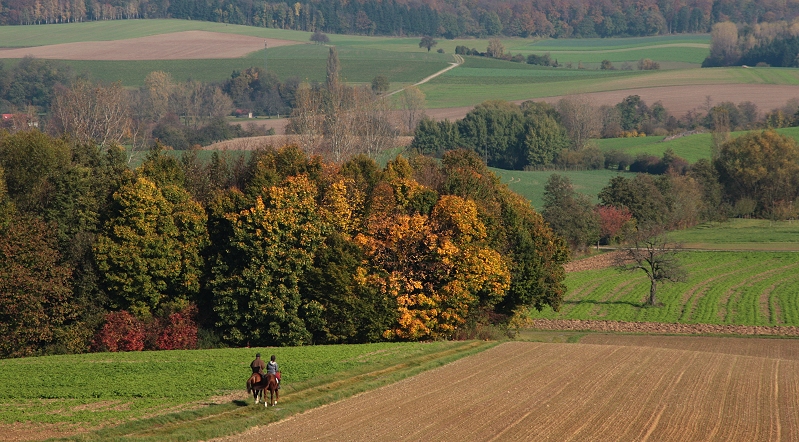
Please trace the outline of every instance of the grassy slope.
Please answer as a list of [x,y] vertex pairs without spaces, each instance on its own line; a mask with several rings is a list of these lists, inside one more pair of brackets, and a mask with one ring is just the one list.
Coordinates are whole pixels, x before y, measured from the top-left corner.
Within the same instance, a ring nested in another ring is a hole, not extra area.
[[[248,406],[251,399],[245,399],[244,383],[250,372],[248,365],[257,349],[224,349],[216,350],[106,353],[0,360],[0,422],[67,423],[81,427],[93,427],[111,421],[125,424],[80,437],[80,439],[104,440],[132,435],[134,439],[203,439],[241,431],[250,426],[276,420],[307,409],[394,381],[486,348],[492,345],[478,342],[438,342],[434,343],[394,343],[261,349],[262,355],[277,354],[284,377],[280,409],[268,412],[261,407]],[[58,373],[45,376],[33,375],[35,366],[58,366]],[[208,407],[208,398],[225,394],[237,393],[214,406]]]
[[649,307],[642,304],[649,292],[649,281],[642,272],[624,273],[609,269],[578,272],[567,275],[566,282],[568,289],[560,313],[547,309],[541,312],[531,311],[531,317],[561,319],[594,319],[624,321],[696,323],[746,325],[782,325],[799,326],[799,300],[794,289],[799,279],[799,254],[774,252],[681,252],[681,262],[690,275],[685,283],[660,284],[658,291],[659,307]]
[[732,219],[721,223],[706,223],[684,230],[670,233],[673,240],[681,243],[687,248],[724,249],[764,250],[782,250],[799,251],[799,221],[773,221],[758,219]]

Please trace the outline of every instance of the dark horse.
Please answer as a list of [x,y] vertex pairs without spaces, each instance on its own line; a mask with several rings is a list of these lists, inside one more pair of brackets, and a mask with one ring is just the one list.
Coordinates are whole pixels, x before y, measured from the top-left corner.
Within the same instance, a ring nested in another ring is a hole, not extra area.
[[[278,382],[274,374],[269,374],[262,376],[257,373],[253,373],[251,377],[247,381],[246,385],[248,394],[252,391],[256,405],[259,403],[259,394],[264,400],[264,406],[266,407],[270,405],[275,406],[279,398]],[[267,403],[264,396],[265,392],[264,390],[268,390],[270,393],[270,401]]]

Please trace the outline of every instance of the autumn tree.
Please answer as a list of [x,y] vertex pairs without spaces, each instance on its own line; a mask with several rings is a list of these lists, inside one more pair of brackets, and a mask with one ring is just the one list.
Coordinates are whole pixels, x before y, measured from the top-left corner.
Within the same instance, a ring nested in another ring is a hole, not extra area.
[[740,57],[738,46],[738,31],[737,26],[733,23],[728,21],[726,22],[720,22],[713,25],[711,31],[711,39],[710,54],[703,63],[703,67],[708,66],[728,66],[737,62]]
[[4,337],[0,342],[0,357],[20,357],[34,354],[60,338],[63,324],[76,314],[74,305],[70,301],[70,288],[69,281],[71,269],[61,264],[52,228],[37,218],[29,216],[16,216],[4,225],[0,224],[0,333]]
[[620,271],[643,271],[650,281],[650,290],[645,304],[652,306],[657,305],[657,292],[658,284],[668,282],[682,282],[686,280],[687,274],[681,264],[677,254],[681,245],[670,242],[662,229],[656,228],[637,231],[630,240],[630,244],[622,249],[619,254],[615,255],[614,264]]
[[756,201],[758,212],[765,213],[781,202],[795,201],[799,184],[799,148],[794,140],[771,130],[759,132],[752,132],[737,138],[723,145],[717,158],[713,160],[713,164],[718,172],[719,180],[725,188],[726,194],[732,200],[750,199]]

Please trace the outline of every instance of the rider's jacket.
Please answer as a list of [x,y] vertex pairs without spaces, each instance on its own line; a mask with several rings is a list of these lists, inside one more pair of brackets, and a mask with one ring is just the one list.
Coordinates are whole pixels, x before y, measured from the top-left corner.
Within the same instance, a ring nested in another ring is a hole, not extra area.
[[258,358],[257,358],[251,363],[251,367],[254,374],[255,373],[263,374],[264,370],[266,369],[266,365],[262,359]]

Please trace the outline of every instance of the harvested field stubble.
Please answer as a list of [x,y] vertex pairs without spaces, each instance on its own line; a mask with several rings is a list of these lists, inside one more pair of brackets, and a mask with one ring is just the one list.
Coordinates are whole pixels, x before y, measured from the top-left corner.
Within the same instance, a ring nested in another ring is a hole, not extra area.
[[332,440],[573,440],[664,441],[795,440],[799,439],[799,361],[660,348],[605,345],[526,343],[514,342],[505,344],[395,384],[240,435],[241,440],[257,437],[272,440],[308,440],[318,438]]

